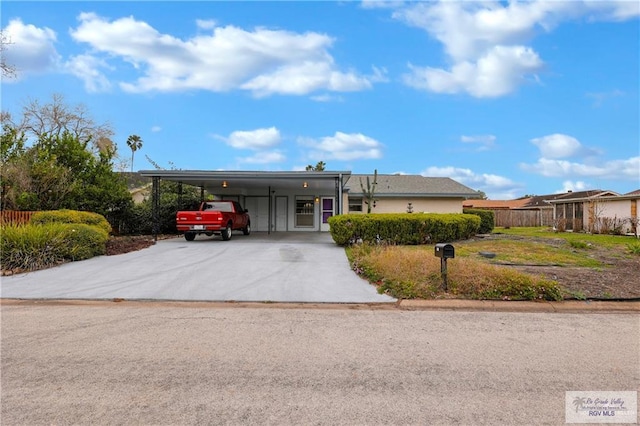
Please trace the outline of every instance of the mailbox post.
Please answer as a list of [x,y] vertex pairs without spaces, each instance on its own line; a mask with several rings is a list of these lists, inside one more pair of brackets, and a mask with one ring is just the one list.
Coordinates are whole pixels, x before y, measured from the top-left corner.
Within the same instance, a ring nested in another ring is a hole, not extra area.
[[447,284],[447,259],[455,257],[455,250],[453,245],[446,243],[439,243],[435,245],[435,256],[441,258],[441,274],[443,281],[443,289],[446,293],[448,291]]

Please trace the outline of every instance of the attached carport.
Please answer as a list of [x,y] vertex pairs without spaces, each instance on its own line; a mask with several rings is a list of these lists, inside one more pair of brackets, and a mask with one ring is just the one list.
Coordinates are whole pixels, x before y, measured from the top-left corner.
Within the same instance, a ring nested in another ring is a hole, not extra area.
[[139,172],[141,176],[152,178],[152,191],[154,226],[154,232],[158,227],[158,217],[160,194],[160,179],[178,183],[180,188],[185,184],[201,188],[201,198],[205,199],[205,192],[219,199],[231,199],[239,202],[250,211],[253,231],[275,232],[310,231],[328,231],[328,218],[333,215],[343,213],[343,191],[351,173],[346,171],[219,171],[176,170],[145,170]]

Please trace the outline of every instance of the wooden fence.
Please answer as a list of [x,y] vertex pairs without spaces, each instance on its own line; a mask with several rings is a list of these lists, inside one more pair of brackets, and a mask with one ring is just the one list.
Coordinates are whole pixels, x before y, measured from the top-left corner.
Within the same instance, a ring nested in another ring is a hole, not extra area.
[[28,223],[32,216],[36,212],[32,211],[20,211],[6,210],[2,210],[0,213],[0,223],[3,224],[24,225]]
[[528,227],[553,226],[553,213],[551,209],[547,209],[545,210],[493,210],[495,215],[495,226],[500,227]]

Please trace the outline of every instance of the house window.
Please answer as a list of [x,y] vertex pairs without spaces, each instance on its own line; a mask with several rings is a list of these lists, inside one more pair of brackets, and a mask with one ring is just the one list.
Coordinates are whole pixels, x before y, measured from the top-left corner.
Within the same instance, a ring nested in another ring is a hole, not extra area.
[[349,201],[348,212],[362,212],[363,208],[362,209],[363,202],[362,198],[349,198]]
[[314,221],[315,206],[313,197],[296,197],[296,203],[295,226],[298,227],[313,227],[315,222]]

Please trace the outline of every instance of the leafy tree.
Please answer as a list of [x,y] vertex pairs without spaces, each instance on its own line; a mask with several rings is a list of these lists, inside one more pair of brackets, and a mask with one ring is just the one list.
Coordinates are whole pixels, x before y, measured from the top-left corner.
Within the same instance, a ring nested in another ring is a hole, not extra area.
[[[124,180],[119,174],[113,171],[113,161],[116,156],[115,148],[103,149],[96,153],[90,149],[88,140],[83,141],[66,131],[59,136],[45,134],[27,148],[23,135],[9,125],[5,125],[1,138],[2,176],[2,208],[21,210],[50,210],[64,208],[90,211],[102,214],[110,220],[117,221],[133,204]],[[112,222],[112,226],[117,229],[117,223]]]
[[143,144],[143,142],[140,136],[136,135],[130,135],[127,140],[127,145],[128,145],[132,152],[131,168],[131,172],[133,172],[134,162],[134,154],[137,150],[141,148]]
[[319,161],[315,166],[311,165],[307,165],[305,170],[308,171],[324,171],[326,166],[326,163],[322,161]]

